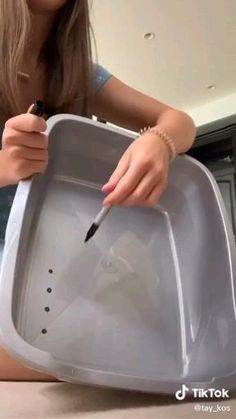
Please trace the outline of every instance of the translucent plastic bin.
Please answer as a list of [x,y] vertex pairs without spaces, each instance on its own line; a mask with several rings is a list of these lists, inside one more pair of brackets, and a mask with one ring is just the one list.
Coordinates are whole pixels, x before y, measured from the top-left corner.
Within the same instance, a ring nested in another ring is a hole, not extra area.
[[50,160],[46,174],[20,183],[9,219],[1,268],[0,285],[0,338],[9,351],[27,365],[67,381],[154,392],[173,393],[184,383],[190,387],[236,388],[236,356],[235,281],[236,255],[233,235],[218,187],[212,175],[202,164],[187,156],[178,157],[170,166],[169,184],[156,209],[114,207],[94,237],[84,245],[85,235],[95,216],[101,208],[103,195],[100,188],[108,179],[126,148],[134,140],[134,135],[92,120],[70,115],[60,115],[51,118],[48,122]]

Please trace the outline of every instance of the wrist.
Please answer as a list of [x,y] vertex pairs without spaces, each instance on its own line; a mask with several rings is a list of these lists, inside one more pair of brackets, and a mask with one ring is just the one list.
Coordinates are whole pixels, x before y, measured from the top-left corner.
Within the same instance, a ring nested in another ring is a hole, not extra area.
[[146,133],[149,133],[154,135],[159,138],[157,139],[160,141],[167,147],[169,154],[169,160],[172,161],[174,160],[177,155],[177,152],[175,144],[173,140],[167,134],[167,133],[161,130],[157,124],[156,126],[150,127],[145,127],[144,129],[140,130],[140,135],[142,135]]
[[3,156],[2,150],[0,150],[0,188],[7,186],[8,184],[5,174],[5,170]]
[[173,159],[173,156],[172,151],[171,151],[169,146],[163,141],[161,137],[156,134],[154,134],[154,136],[158,144],[159,148],[161,148],[162,152],[165,156],[169,164]]
[[159,137],[157,135],[147,131],[148,132],[143,133],[142,137],[146,137],[146,141],[151,141],[154,146],[157,153],[165,158],[168,164],[171,161],[172,155],[169,148],[165,142]]

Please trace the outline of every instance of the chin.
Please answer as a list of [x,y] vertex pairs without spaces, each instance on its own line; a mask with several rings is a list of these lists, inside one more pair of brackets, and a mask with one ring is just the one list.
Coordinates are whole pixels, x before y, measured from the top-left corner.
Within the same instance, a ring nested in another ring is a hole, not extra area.
[[66,4],[66,3],[71,0],[27,0],[28,5],[30,9],[33,13],[38,13],[42,14],[46,13],[55,12],[57,11]]

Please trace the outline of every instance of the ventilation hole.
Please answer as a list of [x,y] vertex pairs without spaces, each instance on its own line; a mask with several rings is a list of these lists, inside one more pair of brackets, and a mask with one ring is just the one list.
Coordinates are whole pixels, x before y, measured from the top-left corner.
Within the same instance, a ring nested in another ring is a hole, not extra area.
[[46,334],[47,332],[47,328],[46,330],[45,328],[41,330],[41,332],[42,334]]
[[47,292],[50,293],[52,292],[52,288],[47,288]]
[[50,307],[46,306],[48,307],[44,307],[44,309],[47,313],[48,312],[50,311]]
[[53,269],[49,269],[48,271],[51,275],[53,273]]

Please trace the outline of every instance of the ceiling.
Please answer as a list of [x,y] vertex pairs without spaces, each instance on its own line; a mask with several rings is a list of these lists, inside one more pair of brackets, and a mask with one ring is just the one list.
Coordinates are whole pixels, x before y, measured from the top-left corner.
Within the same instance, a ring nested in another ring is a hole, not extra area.
[[[91,10],[91,21],[95,34],[98,53],[98,62],[105,67],[118,78],[127,84],[171,106],[184,110],[193,109],[228,95],[236,93],[236,0],[92,0],[90,4]],[[142,36],[149,32],[154,32],[156,36],[153,40],[147,40]],[[207,88],[211,85],[217,86],[213,91]]]

